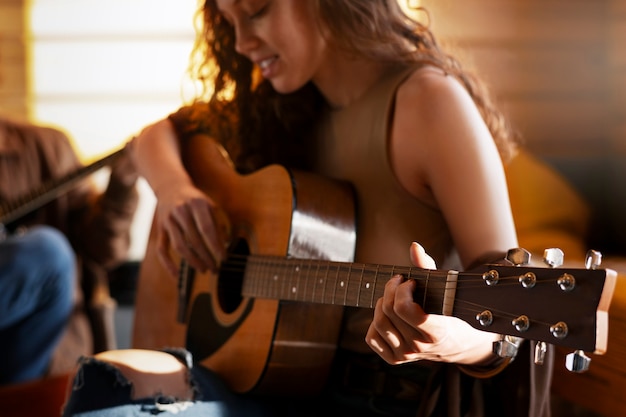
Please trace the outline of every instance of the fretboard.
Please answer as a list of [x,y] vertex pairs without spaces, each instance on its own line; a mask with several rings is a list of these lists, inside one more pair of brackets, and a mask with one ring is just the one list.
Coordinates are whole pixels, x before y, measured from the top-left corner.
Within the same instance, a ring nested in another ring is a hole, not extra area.
[[263,298],[369,308],[373,308],[376,302],[383,294],[386,282],[395,275],[401,274],[408,279],[413,279],[419,284],[415,294],[415,299],[428,313],[442,313],[444,306],[444,298],[447,290],[453,289],[455,282],[450,283],[447,274],[437,271],[411,267],[336,262],[321,260],[295,259],[256,255],[247,257],[242,292],[245,297]]

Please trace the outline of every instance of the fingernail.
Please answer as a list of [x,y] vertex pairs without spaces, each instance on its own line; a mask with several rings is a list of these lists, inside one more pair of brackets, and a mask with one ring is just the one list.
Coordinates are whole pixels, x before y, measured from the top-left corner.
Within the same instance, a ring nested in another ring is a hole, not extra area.
[[413,242],[413,246],[414,244],[420,252],[422,253],[426,252],[425,251],[422,245],[421,245],[417,242]]

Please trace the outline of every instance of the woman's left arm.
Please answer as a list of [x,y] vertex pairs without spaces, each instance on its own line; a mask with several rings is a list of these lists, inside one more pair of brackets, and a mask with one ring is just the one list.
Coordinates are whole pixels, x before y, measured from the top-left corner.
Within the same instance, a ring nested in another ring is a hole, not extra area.
[[[401,184],[416,198],[442,211],[448,225],[462,263],[466,267],[487,254],[502,253],[517,245],[517,237],[511,212],[503,164],[491,134],[469,94],[458,81],[436,69],[424,68],[413,74],[398,90],[390,142],[390,156],[393,169]],[[460,319],[425,313],[412,299],[413,283],[398,277],[389,281],[383,297],[377,303],[374,318],[366,337],[368,345],[389,363],[400,363],[425,359],[471,365],[484,365],[497,360],[492,353],[492,343],[499,339],[499,335],[478,331]],[[424,259],[419,250],[412,246],[411,255],[414,263],[420,267]]]

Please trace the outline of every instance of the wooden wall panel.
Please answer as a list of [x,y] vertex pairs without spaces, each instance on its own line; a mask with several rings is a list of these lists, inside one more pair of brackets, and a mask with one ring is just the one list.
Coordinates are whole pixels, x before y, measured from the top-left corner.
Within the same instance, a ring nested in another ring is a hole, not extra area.
[[530,0],[522,1],[476,0],[465,2],[450,0],[422,0],[422,4],[431,12],[432,27],[444,45],[449,46],[474,68],[491,89],[516,127],[521,131],[529,148],[540,154],[567,154],[571,152],[603,152],[610,143],[611,120],[610,113],[612,84],[610,57],[608,43],[611,27],[608,23],[610,0]]
[[24,0],[0,0],[0,111],[5,114],[13,115],[25,118],[27,114],[27,98],[26,55],[24,41]]
[[479,74],[487,82],[503,97],[546,97],[546,93],[553,95],[562,95],[571,97],[580,96],[587,96],[596,97],[606,89],[606,81],[598,75],[603,73],[606,69],[605,56],[596,48],[560,47],[548,47],[538,48],[533,45],[516,45],[514,49],[506,45],[498,46],[489,46],[479,45],[472,48],[471,65],[476,68]]
[[463,1],[453,0],[422,0],[421,2],[428,10],[432,10],[433,29],[443,37],[462,42],[474,43],[479,40],[491,43],[510,42],[569,43],[575,41],[579,43],[603,42],[605,7],[606,0],[526,0],[522,1],[484,0]]
[[558,99],[522,100],[501,101],[503,110],[514,123],[515,127],[523,133],[523,140],[528,147],[545,156],[576,156],[606,153],[609,145],[608,138],[608,120],[605,100],[572,100],[565,98]]

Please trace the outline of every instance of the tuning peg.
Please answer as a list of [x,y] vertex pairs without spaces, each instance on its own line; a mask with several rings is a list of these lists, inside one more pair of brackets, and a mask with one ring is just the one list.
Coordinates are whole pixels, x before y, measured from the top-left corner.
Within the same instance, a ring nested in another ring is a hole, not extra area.
[[570,372],[581,373],[587,371],[589,368],[591,360],[582,350],[577,350],[567,355],[566,356],[566,367]]
[[558,248],[549,248],[544,251],[543,262],[551,268],[556,268],[562,265],[564,258],[564,254],[562,250]]
[[545,358],[545,357],[547,350],[547,345],[544,341],[540,341],[536,343],[535,348],[534,363],[538,365],[543,365]]
[[506,257],[507,260],[516,266],[520,266],[529,265],[531,258],[531,254],[526,250],[522,248],[514,248],[508,250]]
[[602,260],[602,256],[601,252],[594,250],[589,250],[586,255],[585,262],[585,268],[593,270],[599,268],[601,264]]
[[515,358],[520,347],[524,339],[519,337],[508,335],[502,335],[500,340],[494,342],[492,347],[493,353],[497,354],[500,358]]

